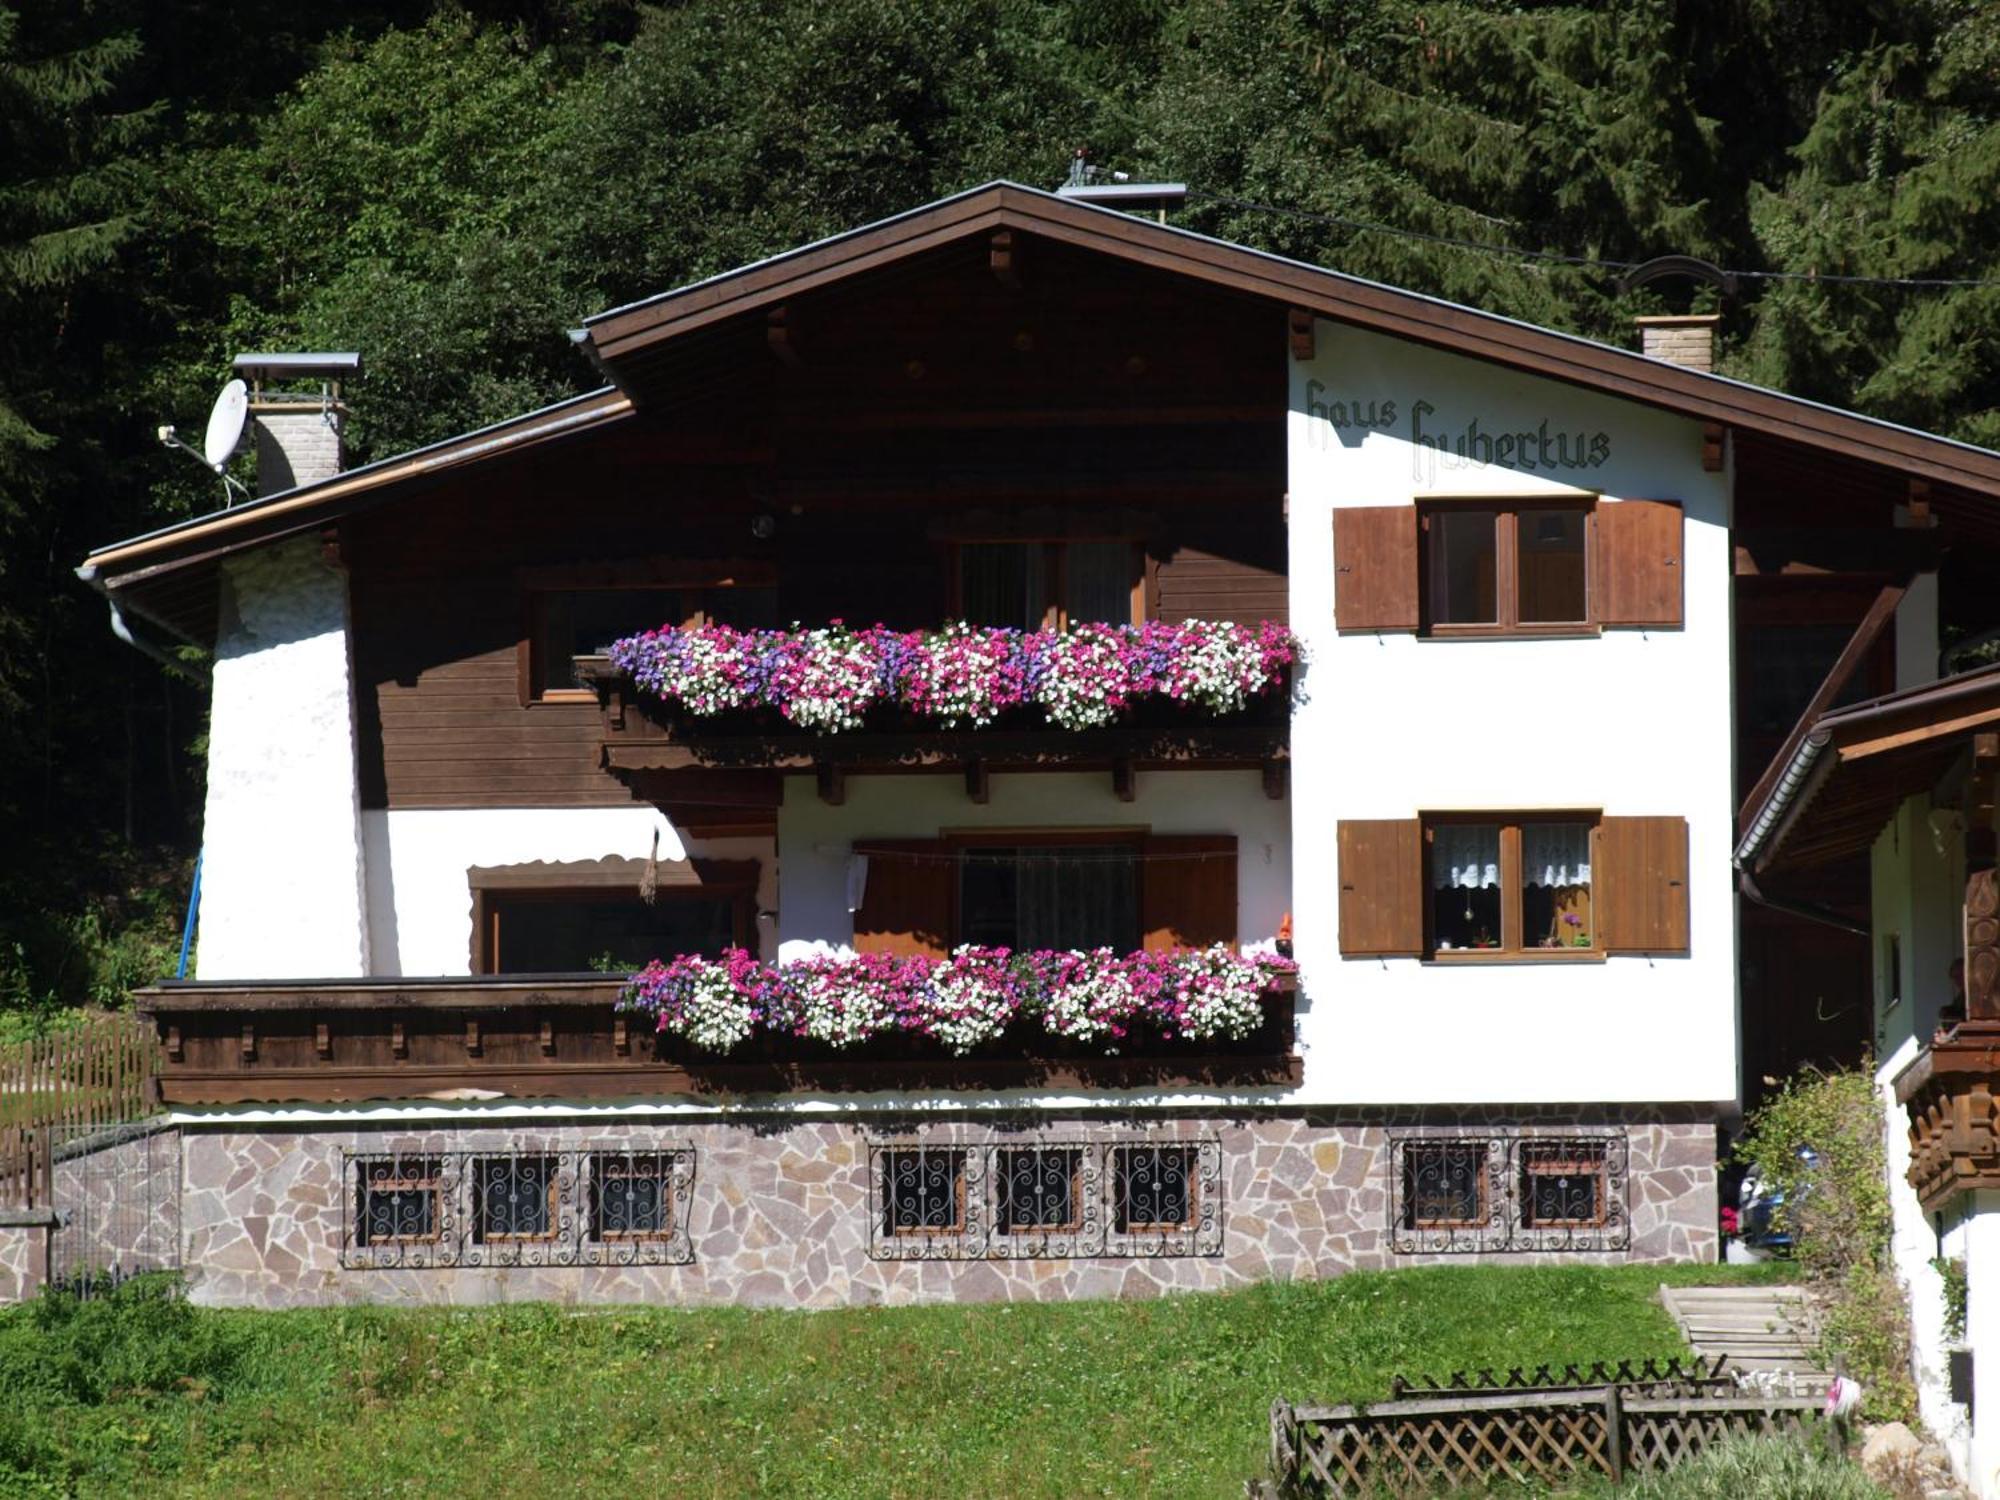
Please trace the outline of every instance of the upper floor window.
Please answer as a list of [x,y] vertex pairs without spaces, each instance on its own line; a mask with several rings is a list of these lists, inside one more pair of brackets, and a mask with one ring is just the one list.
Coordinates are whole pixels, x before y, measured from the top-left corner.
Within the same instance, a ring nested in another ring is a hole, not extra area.
[[1433,634],[1558,633],[1594,627],[1590,583],[1590,502],[1439,502],[1421,507],[1424,625]]
[[469,871],[474,900],[473,973],[578,973],[596,969],[627,971],[643,967],[649,960],[687,954],[717,956],[731,946],[754,946],[754,863],[711,861],[661,866],[654,900],[646,902],[639,893],[643,861],[606,861],[584,867],[510,866]]
[[969,541],[954,547],[954,615],[973,625],[1043,629],[1090,623],[1132,624],[1144,621],[1143,559],[1138,547],[1129,539],[1050,541]]
[[1534,950],[1537,956],[1601,951],[1592,905],[1592,862],[1596,815],[1551,816],[1502,820],[1435,816],[1424,824],[1431,892],[1431,935],[1434,954],[1474,953],[1490,955]]

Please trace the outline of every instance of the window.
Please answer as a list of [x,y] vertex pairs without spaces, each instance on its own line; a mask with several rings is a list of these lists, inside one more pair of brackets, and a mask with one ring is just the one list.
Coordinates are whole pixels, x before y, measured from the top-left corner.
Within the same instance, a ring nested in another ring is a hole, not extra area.
[[1601,953],[1592,902],[1592,862],[1598,818],[1595,814],[1554,814],[1510,819],[1435,815],[1424,821],[1429,893],[1431,956],[1531,954],[1538,958]]
[[673,1156],[661,1153],[597,1153],[590,1158],[591,1192],[590,1235],[596,1241],[655,1239],[668,1237],[674,1230]]
[[1487,1189],[1488,1141],[1476,1139],[1412,1143],[1404,1149],[1401,1166],[1403,1199],[1402,1225],[1406,1229],[1447,1229],[1485,1226],[1491,1214]]
[[1195,1151],[1186,1145],[1146,1145],[1115,1148],[1113,1165],[1114,1227],[1120,1233],[1163,1233],[1187,1229],[1194,1224],[1196,1213]]
[[960,1149],[917,1147],[886,1151],[880,1157],[882,1231],[887,1236],[957,1235],[966,1229],[966,1152]]
[[442,1218],[440,1202],[441,1162],[436,1159],[395,1157],[368,1162],[357,1176],[356,1242],[362,1246],[395,1246],[433,1242],[439,1237]]
[[959,543],[955,549],[955,613],[969,624],[1030,629],[1062,628],[1085,623],[1132,624],[1144,620],[1143,571],[1139,549],[1128,539],[1056,541],[980,541]]
[[603,655],[616,640],[665,626],[678,628],[709,623],[727,624],[743,629],[775,627],[780,624],[776,587],[770,585],[675,587],[638,585],[538,589],[531,593],[526,696],[535,700],[587,697],[591,691],[574,677],[574,657]]
[[996,1155],[997,1228],[1002,1235],[1036,1231],[1076,1231],[1083,1222],[1081,1152],[1080,1148],[1003,1148]]
[[553,1238],[557,1221],[557,1165],[553,1157],[512,1155],[478,1158],[474,1170],[474,1241],[481,1244],[499,1240],[543,1240]]
[[1557,1252],[1618,1251],[1630,1246],[1626,1200],[1627,1137],[1619,1131],[1557,1137],[1509,1130],[1477,1130],[1466,1134],[1444,1131],[1392,1132],[1389,1138],[1390,1248],[1399,1253]]
[[686,1264],[694,1258],[688,1227],[696,1154],[685,1144],[632,1150],[586,1145],[574,1148],[537,1144],[518,1150],[411,1154],[343,1153],[352,1188],[350,1220],[343,1214],[340,1265],[355,1269],[416,1269],[461,1266]]
[[966,843],[959,850],[957,935],[959,943],[1019,949],[1092,949],[1106,946],[1125,953],[1140,946],[1137,844],[1130,842],[1059,843],[1051,841],[1028,844]]
[[947,1126],[940,1144],[886,1143],[870,1146],[869,1255],[878,1260],[989,1259],[1068,1259],[1107,1256],[1168,1257],[1221,1255],[1223,1244],[1221,1145],[1214,1138],[1054,1140],[1004,1133],[973,1140]]
[[1601,1142],[1523,1141],[1518,1152],[1520,1168],[1520,1214],[1522,1226],[1533,1229],[1588,1228],[1603,1225],[1606,1215],[1605,1148]]
[[688,954],[718,956],[729,947],[754,945],[755,861],[692,860],[663,863],[655,869],[655,898],[649,903],[638,894],[647,869],[645,861],[609,859],[558,864],[477,867],[467,871],[474,907],[472,971],[487,974],[579,973],[595,969],[637,969],[652,959]]
[[1589,560],[1592,507],[1588,502],[1486,503],[1440,502],[1420,507],[1423,586],[1421,603],[1424,627],[1432,634],[1569,633],[1594,628]]

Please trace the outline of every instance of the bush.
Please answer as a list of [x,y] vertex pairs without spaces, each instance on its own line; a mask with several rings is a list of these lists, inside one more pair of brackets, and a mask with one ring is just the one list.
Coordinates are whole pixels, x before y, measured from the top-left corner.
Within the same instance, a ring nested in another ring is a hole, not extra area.
[[[1884,1145],[1886,1124],[1869,1063],[1832,1074],[1810,1069],[1796,1076],[1751,1116],[1737,1154],[1760,1170],[1767,1185],[1783,1192],[1782,1223],[1794,1236],[1796,1258],[1816,1294],[1822,1316],[1821,1339],[1835,1366],[1862,1384],[1865,1394],[1864,1417],[1870,1421],[1914,1420],[1915,1392],[1910,1375],[1908,1304],[1889,1255],[1892,1220]],[[1809,1169],[1796,1158],[1799,1145],[1812,1146],[1820,1163]]]
[[1782,1497],[1786,1500],[1889,1500],[1888,1493],[1875,1484],[1855,1465],[1824,1448],[1797,1438],[1737,1438],[1711,1447],[1663,1473],[1648,1476],[1625,1492],[1633,1500],[1754,1500],[1759,1497]]

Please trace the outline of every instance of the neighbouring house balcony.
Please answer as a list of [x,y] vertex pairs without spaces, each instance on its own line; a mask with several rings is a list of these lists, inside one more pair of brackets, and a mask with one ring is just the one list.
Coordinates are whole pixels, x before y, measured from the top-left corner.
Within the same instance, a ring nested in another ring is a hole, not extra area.
[[847,772],[962,771],[969,796],[982,802],[991,772],[1044,769],[1109,771],[1116,795],[1130,801],[1136,772],[1143,769],[1260,768],[1270,797],[1284,795],[1296,644],[1285,626],[1155,622],[1029,631],[956,625],[928,632],[843,628],[739,631],[726,626],[665,629],[619,640],[607,653],[574,657],[575,678],[595,694],[602,713],[605,768],[622,776],[709,770],[813,772],[823,801],[840,803]]
[[1969,1019],[1939,1034],[1894,1080],[1894,1089],[1910,1120],[1911,1164],[1908,1177],[1927,1213],[1941,1211],[1959,1192],[2000,1189],[2000,1020]]
[[137,1009],[156,1026],[163,1048],[159,1095],[167,1105],[432,1099],[730,1097],[815,1092],[1292,1085],[1302,1076],[1293,1044],[1294,975],[1285,961],[1212,949],[1091,957],[1077,954],[922,961],[876,954],[783,967],[759,964],[744,954],[656,963],[639,975],[566,974],[159,984],[135,993]]

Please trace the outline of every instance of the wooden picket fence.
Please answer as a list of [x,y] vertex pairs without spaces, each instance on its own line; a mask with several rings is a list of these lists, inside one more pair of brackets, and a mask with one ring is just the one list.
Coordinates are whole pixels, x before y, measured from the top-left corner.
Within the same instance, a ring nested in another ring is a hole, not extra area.
[[1716,1442],[1732,1436],[1802,1432],[1821,1415],[1818,1397],[1777,1397],[1720,1391],[1704,1382],[1698,1388],[1674,1394],[1629,1394],[1619,1383],[1540,1390],[1469,1391],[1356,1406],[1296,1407],[1281,1399],[1272,1404],[1270,1465],[1281,1497],[1422,1494],[1456,1485],[1479,1486],[1503,1477],[1518,1484],[1561,1485],[1599,1476],[1620,1484],[1629,1475],[1664,1469]]
[[132,1016],[113,1014],[97,1017],[70,1029],[0,1047],[0,1207],[47,1207],[49,1175],[56,1145],[96,1130],[144,1119],[157,1109],[153,1080],[159,1070],[160,1049],[153,1027]]

